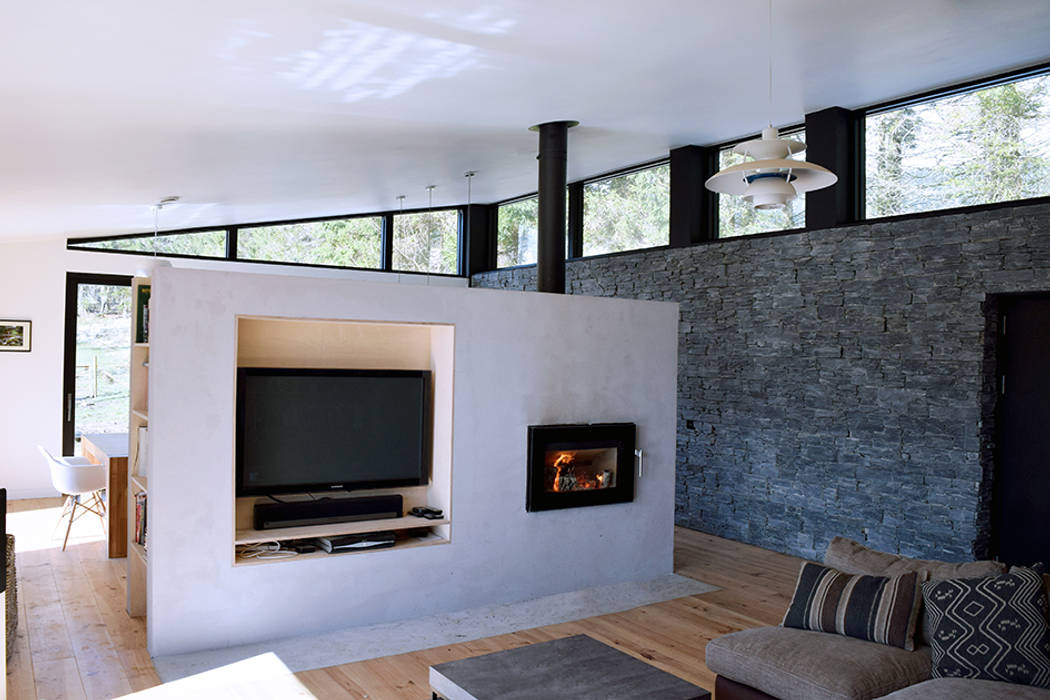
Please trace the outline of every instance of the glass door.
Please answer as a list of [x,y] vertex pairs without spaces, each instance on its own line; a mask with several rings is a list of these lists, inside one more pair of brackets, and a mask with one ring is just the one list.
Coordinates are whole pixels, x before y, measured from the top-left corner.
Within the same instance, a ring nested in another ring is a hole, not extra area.
[[129,422],[129,373],[132,306],[130,277],[80,273],[67,273],[63,405],[63,455],[80,454],[80,437],[85,434],[114,433],[127,433]]

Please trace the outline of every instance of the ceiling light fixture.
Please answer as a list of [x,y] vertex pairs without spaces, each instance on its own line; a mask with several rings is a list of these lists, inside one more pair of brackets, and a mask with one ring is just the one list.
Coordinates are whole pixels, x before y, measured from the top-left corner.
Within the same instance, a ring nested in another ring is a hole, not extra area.
[[153,270],[159,267],[170,267],[171,263],[166,260],[157,260],[158,252],[159,220],[160,211],[165,207],[176,203],[181,198],[178,196],[166,196],[153,205],[154,223],[152,245],[152,255],[154,260],[152,265],[139,267],[134,274],[137,277],[151,277]]
[[757,210],[782,209],[799,194],[829,186],[837,182],[837,176],[826,168],[812,163],[791,159],[792,155],[806,149],[805,143],[793,139],[779,138],[778,130],[772,125],[773,64],[772,53],[772,0],[768,1],[768,39],[767,46],[769,53],[768,90],[769,126],[762,130],[761,137],[737,144],[732,150],[736,153],[752,159],[723,169],[708,179],[705,184],[707,189],[718,193],[742,196]]

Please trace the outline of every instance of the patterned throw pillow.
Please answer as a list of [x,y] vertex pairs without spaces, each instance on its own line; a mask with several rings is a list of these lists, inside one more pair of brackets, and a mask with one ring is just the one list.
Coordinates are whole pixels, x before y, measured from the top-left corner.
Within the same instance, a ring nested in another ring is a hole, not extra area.
[[918,574],[914,572],[891,577],[846,574],[834,569],[807,562],[802,565],[792,601],[781,626],[834,633],[911,650],[915,648],[913,640],[918,610],[919,585]]
[[992,577],[942,580],[923,584],[922,591],[926,607],[926,624],[932,640],[933,677],[956,677],[1003,681],[1050,688],[1050,627],[1047,620],[1047,599],[1041,574],[1032,569],[1015,567],[1008,573]]

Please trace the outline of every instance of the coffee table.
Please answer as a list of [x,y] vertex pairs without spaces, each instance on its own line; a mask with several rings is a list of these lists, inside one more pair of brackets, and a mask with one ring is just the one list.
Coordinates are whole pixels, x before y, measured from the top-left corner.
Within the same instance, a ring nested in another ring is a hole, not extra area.
[[621,700],[644,698],[651,700],[710,700],[709,692],[585,635],[578,635],[441,664],[430,667],[429,678],[434,700],[522,700],[526,699]]

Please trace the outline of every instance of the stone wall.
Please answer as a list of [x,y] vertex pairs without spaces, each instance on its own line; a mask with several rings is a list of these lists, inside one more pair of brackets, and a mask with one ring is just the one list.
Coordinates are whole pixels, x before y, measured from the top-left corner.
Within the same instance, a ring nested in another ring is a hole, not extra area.
[[[831,537],[840,533],[880,549],[910,555],[958,559],[984,554],[987,549],[994,405],[994,341],[996,294],[1050,290],[1050,203],[1041,203],[773,236],[730,239],[688,248],[664,249],[569,262],[566,281],[571,293],[679,301],[681,307],[679,361],[676,521],[683,526],[811,558],[818,558]],[[534,266],[477,274],[473,286],[535,289]]]

